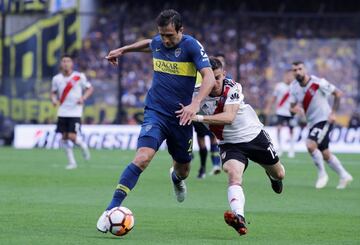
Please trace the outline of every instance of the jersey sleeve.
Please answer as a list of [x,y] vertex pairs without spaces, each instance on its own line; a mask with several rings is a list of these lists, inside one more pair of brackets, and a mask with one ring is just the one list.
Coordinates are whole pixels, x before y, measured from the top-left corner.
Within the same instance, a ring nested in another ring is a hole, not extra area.
[[82,87],[84,89],[86,89],[92,86],[91,84],[87,79],[84,73],[80,73],[81,88]]
[[321,91],[327,96],[328,96],[333,93],[336,89],[336,87],[325,79],[320,79],[319,82],[319,87],[320,91]]
[[202,45],[197,40],[193,39],[190,40],[188,44],[188,47],[187,47],[191,56],[192,60],[195,65],[197,70],[199,71],[203,68],[207,67],[211,67],[210,64],[208,56],[205,51]]
[[242,93],[242,89],[240,84],[235,84],[235,86],[231,87],[230,88],[229,92],[227,93],[227,97],[225,103],[225,105],[235,104],[239,104],[240,105],[244,98],[243,94]]

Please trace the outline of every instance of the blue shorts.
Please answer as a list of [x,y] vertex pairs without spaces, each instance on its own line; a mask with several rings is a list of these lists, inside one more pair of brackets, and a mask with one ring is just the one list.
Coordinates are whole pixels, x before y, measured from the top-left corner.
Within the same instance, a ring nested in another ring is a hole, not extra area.
[[177,163],[188,163],[191,161],[193,129],[192,130],[192,125],[180,126],[178,118],[165,116],[153,110],[145,109],[144,116],[144,120],[142,124],[140,134],[138,140],[137,148],[144,147],[148,147],[153,149],[157,151],[165,139],[167,140],[168,152]]

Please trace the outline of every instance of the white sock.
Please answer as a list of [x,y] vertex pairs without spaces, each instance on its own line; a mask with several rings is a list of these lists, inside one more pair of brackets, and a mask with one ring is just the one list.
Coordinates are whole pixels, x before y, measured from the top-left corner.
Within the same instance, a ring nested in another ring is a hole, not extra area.
[[335,155],[331,154],[331,155],[328,161],[327,162],[332,169],[341,177],[339,178],[344,178],[350,175],[345,169],[339,160]]
[[243,192],[243,188],[239,185],[232,185],[228,187],[228,201],[232,211],[243,216],[244,218],[244,213],[245,197]]
[[321,153],[320,150],[316,149],[311,155],[315,165],[317,167],[318,171],[318,175],[321,176],[326,174],[323,158]]
[[87,151],[88,150],[88,146],[87,145],[81,138],[77,137],[75,141],[75,144],[80,147],[83,151]]
[[76,165],[76,163],[74,155],[73,150],[68,141],[69,140],[62,140],[62,145],[65,150],[68,160],[68,162],[69,164]]
[[289,153],[292,153],[290,154],[294,153],[294,141],[293,137],[294,139],[293,135],[290,134],[290,140]]

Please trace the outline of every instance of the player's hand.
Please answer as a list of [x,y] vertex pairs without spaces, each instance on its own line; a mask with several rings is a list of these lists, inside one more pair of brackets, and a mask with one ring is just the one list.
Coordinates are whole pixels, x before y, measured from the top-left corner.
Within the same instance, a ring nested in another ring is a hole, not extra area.
[[55,108],[56,107],[59,105],[59,101],[55,99],[52,99],[52,104]]
[[118,65],[118,61],[117,58],[122,55],[124,54],[124,50],[122,48],[118,48],[120,49],[117,49],[110,51],[108,55],[104,58],[106,59],[113,65],[115,66]]
[[176,113],[178,118],[180,118],[180,120],[179,124],[183,126],[184,125],[189,125],[192,123],[192,119],[200,109],[200,104],[195,101],[191,101],[193,102],[190,105],[186,106],[180,103],[181,109],[175,112]]
[[335,112],[331,112],[329,115],[328,120],[329,123],[331,124],[335,122],[336,120],[336,116]]
[[84,104],[84,99],[82,96],[81,98],[77,100],[77,104],[81,105]]

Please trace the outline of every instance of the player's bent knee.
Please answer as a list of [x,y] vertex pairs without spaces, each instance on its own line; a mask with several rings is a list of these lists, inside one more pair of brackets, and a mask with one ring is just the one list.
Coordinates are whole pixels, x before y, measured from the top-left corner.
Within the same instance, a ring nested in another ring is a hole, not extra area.
[[139,149],[137,152],[135,157],[133,161],[137,166],[143,170],[148,166],[153,157],[155,153],[156,152],[152,149]]

